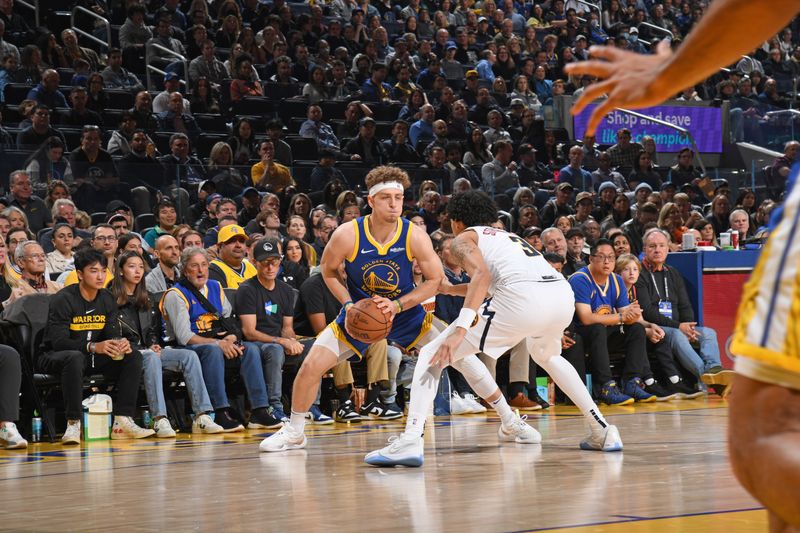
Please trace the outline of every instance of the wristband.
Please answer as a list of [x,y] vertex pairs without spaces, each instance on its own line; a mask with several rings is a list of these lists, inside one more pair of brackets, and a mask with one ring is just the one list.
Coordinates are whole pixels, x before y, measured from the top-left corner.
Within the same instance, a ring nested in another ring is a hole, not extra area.
[[621,326],[624,322],[623,317],[623,315],[622,313],[618,313],[619,323]]
[[397,314],[403,311],[403,307],[402,302],[398,299],[393,301],[396,303],[398,308]]
[[353,306],[354,304],[352,300],[347,300],[349,301],[344,302],[343,307],[344,311],[347,312],[348,306]]
[[473,325],[476,320],[477,316],[477,312],[475,310],[468,308],[462,308],[457,319],[453,323],[457,327],[467,330]]

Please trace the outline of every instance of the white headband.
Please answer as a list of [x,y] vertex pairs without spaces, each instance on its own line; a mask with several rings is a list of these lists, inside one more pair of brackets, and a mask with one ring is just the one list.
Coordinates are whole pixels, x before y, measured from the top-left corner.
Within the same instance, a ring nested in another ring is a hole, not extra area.
[[402,184],[398,182],[394,181],[384,182],[378,183],[371,187],[368,192],[369,196],[373,196],[378,193],[386,189],[398,189],[402,192],[404,192],[404,188]]

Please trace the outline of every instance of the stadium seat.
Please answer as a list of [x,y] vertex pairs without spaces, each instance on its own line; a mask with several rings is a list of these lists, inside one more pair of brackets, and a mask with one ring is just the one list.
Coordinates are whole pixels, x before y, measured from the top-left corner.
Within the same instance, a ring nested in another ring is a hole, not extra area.
[[127,110],[133,107],[135,98],[133,94],[129,92],[120,90],[108,89],[105,91],[107,99],[107,107],[110,109],[116,109]]
[[31,89],[31,85],[25,84],[9,83],[4,88],[4,101],[7,106],[17,105],[24,100]]
[[301,118],[305,119],[309,103],[305,100],[287,100],[282,102],[277,106],[278,114],[284,124],[288,125],[293,118]]
[[271,114],[275,111],[273,105],[269,98],[261,97],[245,97],[240,100],[232,103],[232,111],[234,115],[264,115]]
[[143,213],[136,216],[134,223],[135,231],[139,232],[141,235],[145,230],[155,226],[156,222],[155,215],[151,213]]
[[107,218],[107,213],[105,212],[95,212],[91,214],[91,221],[92,225],[96,225],[98,224],[105,223]]
[[198,154],[200,154],[203,160],[209,155],[213,146],[218,142],[225,142],[228,137],[228,133],[201,133],[195,142],[195,148]]
[[225,117],[219,114],[214,114],[194,113],[193,116],[198,124],[198,125],[202,131],[210,133],[227,133],[229,129],[226,122],[227,122]]
[[269,82],[264,83],[264,94],[266,97],[282,106],[285,104],[284,100],[295,97],[301,93],[302,87],[300,84],[281,84]]
[[296,155],[301,154],[304,159],[315,159],[318,157],[317,144],[314,139],[301,137],[298,135],[287,135],[284,139],[292,149],[292,153]]

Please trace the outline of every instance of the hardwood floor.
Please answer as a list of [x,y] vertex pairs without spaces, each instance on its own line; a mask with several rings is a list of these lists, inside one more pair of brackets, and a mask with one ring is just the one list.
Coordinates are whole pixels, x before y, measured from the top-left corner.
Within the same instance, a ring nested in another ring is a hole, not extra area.
[[556,407],[529,418],[544,436],[542,445],[498,444],[496,417],[479,415],[437,418],[426,432],[425,465],[419,469],[377,469],[362,463],[364,453],[384,445],[388,436],[399,433],[403,421],[310,427],[308,449],[280,454],[259,454],[257,444],[268,432],[198,437],[182,433],[177,440],[101,441],[70,448],[49,444],[32,445],[27,451],[0,451],[0,500],[3,512],[0,531],[187,531],[461,531],[494,532],[558,530],[603,532],[686,531],[765,531],[767,514],[737,483],[728,464],[725,440],[727,411],[722,400],[711,399],[602,409],[620,429],[626,450],[620,454],[579,451],[577,446],[585,431],[575,408]]

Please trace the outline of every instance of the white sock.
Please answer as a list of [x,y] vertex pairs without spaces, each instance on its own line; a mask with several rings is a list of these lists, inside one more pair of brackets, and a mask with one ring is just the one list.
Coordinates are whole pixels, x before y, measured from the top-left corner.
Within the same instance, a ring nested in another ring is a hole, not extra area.
[[430,343],[421,349],[416,364],[411,386],[410,401],[405,432],[409,436],[421,437],[424,430],[425,420],[430,407],[433,402],[437,392],[442,369],[430,367],[430,360],[435,352]]
[[679,376],[675,375],[676,376],[671,376],[669,377],[669,381],[673,384],[675,384],[679,382],[680,380]]
[[593,431],[605,428],[608,424],[592,399],[585,385],[581,380],[576,371],[561,355],[550,357],[534,358],[535,362],[542,367],[559,387],[573,402],[581,411]]
[[304,433],[304,428],[306,421],[305,413],[298,413],[292,410],[289,423],[289,427],[294,431],[300,434]]
[[502,425],[506,427],[511,425],[517,417],[517,416],[511,408],[503,394],[500,394],[499,398],[493,402],[489,402],[490,404],[495,410],[500,417]]
[[655,383],[655,379],[653,378],[649,378],[645,380],[645,384],[648,386],[650,386],[654,384]]

